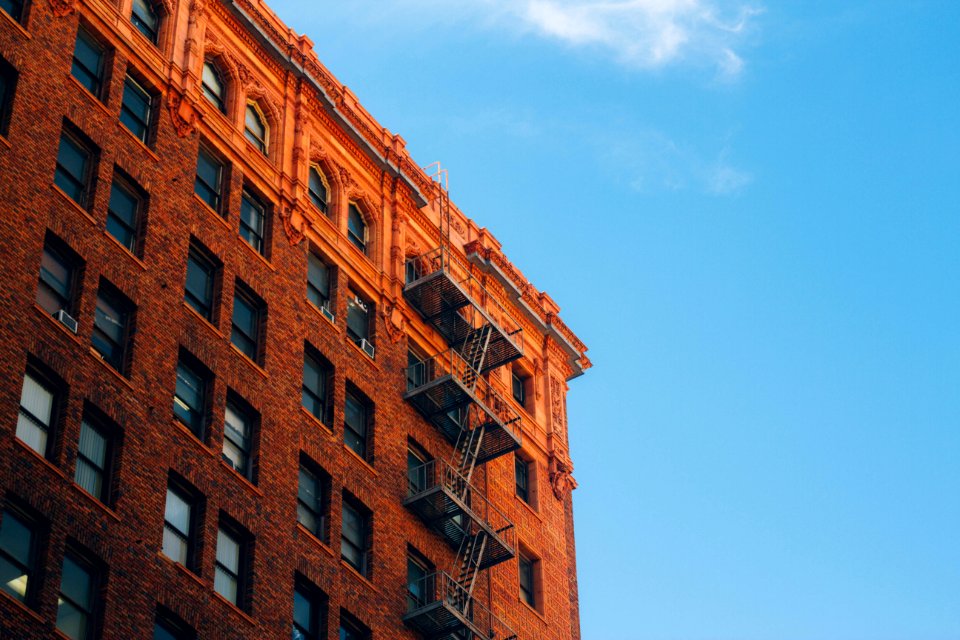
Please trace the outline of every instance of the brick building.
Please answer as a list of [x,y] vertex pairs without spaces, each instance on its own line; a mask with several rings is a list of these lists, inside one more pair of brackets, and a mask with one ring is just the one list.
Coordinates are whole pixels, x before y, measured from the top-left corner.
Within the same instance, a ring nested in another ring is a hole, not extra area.
[[401,138],[380,126],[314,56],[310,39],[295,34],[264,5],[250,0],[0,0],[0,223],[4,236],[0,379],[0,638],[460,638],[557,640],[580,637],[565,403],[567,381],[589,368],[584,346],[558,318],[559,309],[505,258],[496,239],[449,202],[438,167],[432,174],[413,163]]

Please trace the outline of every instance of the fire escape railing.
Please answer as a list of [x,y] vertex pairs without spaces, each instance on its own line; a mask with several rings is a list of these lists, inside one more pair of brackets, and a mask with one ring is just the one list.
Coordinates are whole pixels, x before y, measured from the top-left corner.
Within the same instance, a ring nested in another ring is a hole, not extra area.
[[[518,637],[510,627],[470,595],[458,582],[445,572],[435,571],[408,585],[407,590],[408,613],[404,617],[404,622],[422,634],[428,640],[444,638],[462,638],[466,640],[514,640]],[[471,635],[463,635],[464,630]]]

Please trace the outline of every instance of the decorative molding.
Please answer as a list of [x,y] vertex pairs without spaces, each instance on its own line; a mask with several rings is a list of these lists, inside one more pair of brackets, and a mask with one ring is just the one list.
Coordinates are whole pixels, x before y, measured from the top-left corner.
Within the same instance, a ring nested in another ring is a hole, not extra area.
[[557,500],[563,501],[566,495],[578,486],[576,481],[572,475],[573,468],[571,463],[564,461],[551,454],[549,461],[549,478],[552,491]]
[[384,325],[388,337],[392,343],[397,344],[405,334],[406,324],[406,320],[400,310],[400,306],[395,299],[392,301],[386,301],[381,303],[381,314],[384,320]]
[[[279,207],[279,214],[286,234],[290,244],[294,246],[305,240],[305,234],[304,230],[305,224],[305,216],[295,211],[291,206],[283,206]],[[299,219],[299,225],[294,222],[295,214]]]
[[183,138],[192,136],[196,132],[200,115],[194,104],[188,100],[184,94],[170,86],[167,96],[167,104],[171,119],[174,129],[179,137]]
[[565,434],[564,397],[563,384],[559,378],[550,375],[551,414],[554,433]]
[[51,13],[56,17],[65,17],[73,13],[77,10],[78,0],[48,0],[51,9]]

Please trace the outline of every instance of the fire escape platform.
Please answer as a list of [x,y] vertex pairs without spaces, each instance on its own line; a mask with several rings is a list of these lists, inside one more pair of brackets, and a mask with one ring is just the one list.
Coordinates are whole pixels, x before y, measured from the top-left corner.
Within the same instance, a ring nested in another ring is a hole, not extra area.
[[517,640],[517,634],[488,609],[471,597],[448,575],[443,572],[436,572],[425,577],[421,585],[428,596],[421,605],[411,610],[403,616],[404,623],[421,634],[427,640]]

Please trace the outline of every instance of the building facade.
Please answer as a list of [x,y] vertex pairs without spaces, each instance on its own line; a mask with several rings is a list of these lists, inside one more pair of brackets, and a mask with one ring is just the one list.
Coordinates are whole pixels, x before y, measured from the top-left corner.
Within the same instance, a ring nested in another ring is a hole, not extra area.
[[0,0],[0,224],[4,232],[0,378],[0,638],[410,638],[567,640],[580,637],[566,411],[567,382],[590,367],[585,347],[560,319],[558,306],[507,260],[495,238],[450,203],[439,167],[423,170],[408,156],[403,139],[380,126],[314,56],[311,43],[254,0]]

